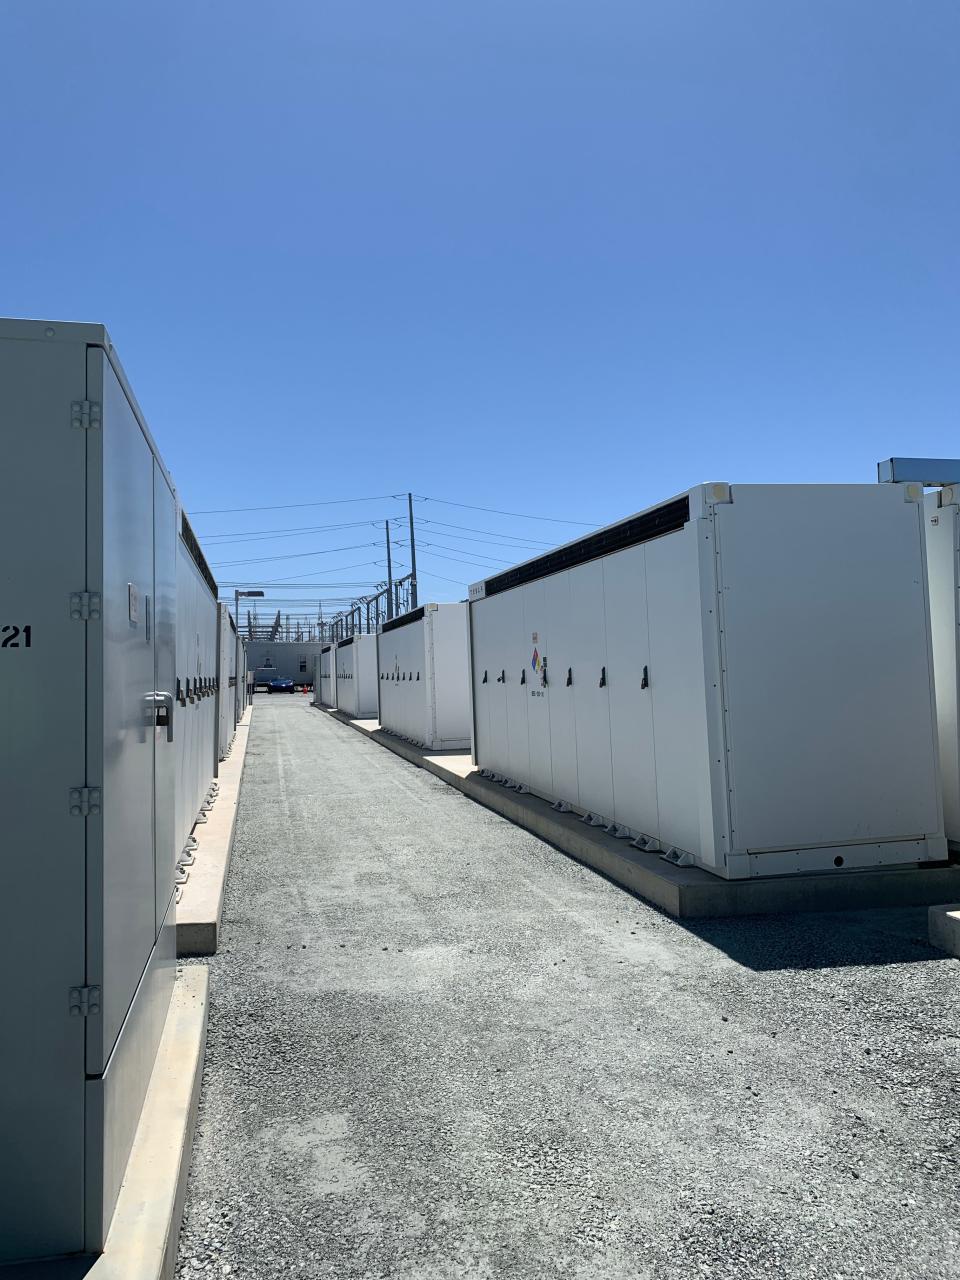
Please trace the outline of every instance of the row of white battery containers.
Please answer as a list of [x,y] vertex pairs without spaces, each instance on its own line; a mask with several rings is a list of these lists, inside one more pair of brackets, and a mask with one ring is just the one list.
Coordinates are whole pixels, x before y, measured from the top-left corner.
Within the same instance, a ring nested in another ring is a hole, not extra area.
[[383,624],[378,639],[379,717],[381,728],[425,748],[435,750],[464,750],[471,745],[471,725],[466,603],[428,604]]
[[336,679],[336,707],[354,719],[368,719],[377,717],[378,705],[377,674],[377,638],[375,634],[357,634],[338,642],[334,652]]
[[190,539],[182,536],[188,529],[181,514],[181,536],[178,540],[176,655],[177,674],[175,720],[176,772],[176,847],[178,854],[183,851],[209,790],[217,762],[219,727],[217,714],[218,672],[218,606],[203,569],[190,548]]
[[238,686],[237,675],[238,644],[236,628],[227,604],[218,605],[219,627],[218,671],[218,759],[223,760],[229,752],[236,731],[238,688],[242,688],[242,682]]
[[945,857],[921,501],[916,485],[703,485],[657,507],[470,588],[476,764],[496,779],[534,792],[642,845],[728,878],[938,861]]
[[314,688],[314,705],[330,708],[337,708],[336,647],[333,643],[324,646],[315,661]]
[[[3,936],[10,954],[32,956],[6,995],[7,1035],[0,1065],[0,1263],[98,1253],[108,1233],[169,1003],[176,970],[174,879],[183,838],[214,773],[216,606],[212,580],[179,509],[173,485],[103,326],[0,319],[0,380],[15,429],[6,434],[0,480],[0,539],[23,550],[3,563],[5,622],[0,677],[4,729],[17,746],[0,771],[0,793],[8,846],[21,854],[5,864]],[[26,545],[21,541],[37,510],[57,512]],[[49,925],[41,948],[35,942],[39,914]]]

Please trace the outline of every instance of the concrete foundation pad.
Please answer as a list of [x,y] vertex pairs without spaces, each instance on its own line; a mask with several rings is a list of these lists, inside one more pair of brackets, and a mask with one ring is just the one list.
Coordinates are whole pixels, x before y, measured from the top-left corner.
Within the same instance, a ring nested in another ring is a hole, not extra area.
[[205,966],[195,965],[178,972],[157,1056],[103,1254],[0,1266],[3,1280],[173,1280],[201,1083],[206,1037],[209,974]]
[[678,867],[664,861],[657,853],[640,850],[580,821],[579,814],[561,814],[539,797],[511,790],[480,776],[467,753],[430,753],[381,730],[377,721],[352,721],[338,711],[327,712],[415,765],[426,769],[470,797],[677,918],[709,918],[880,907],[926,906],[960,898],[960,864],[889,868],[727,881],[697,867]]
[[240,788],[247,745],[252,708],[248,709],[238,725],[230,754],[220,765],[218,777],[219,793],[205,823],[193,829],[200,844],[180,901],[177,905],[177,953],[179,957],[214,955],[217,949],[225,886],[233,843]]
[[931,945],[960,958],[960,902],[944,906],[931,906],[929,910],[929,938]]

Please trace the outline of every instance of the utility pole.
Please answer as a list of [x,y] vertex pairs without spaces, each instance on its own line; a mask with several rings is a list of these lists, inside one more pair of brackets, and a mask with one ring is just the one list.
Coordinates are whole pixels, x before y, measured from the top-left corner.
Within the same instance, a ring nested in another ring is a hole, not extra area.
[[393,583],[389,520],[385,521],[386,529],[386,546],[387,568],[388,587],[387,600],[387,610],[388,620],[392,620],[394,616],[393,601]]
[[410,590],[411,608],[416,610],[418,603],[416,557],[413,503],[412,493],[408,493],[408,512],[410,543],[411,569],[410,582]]

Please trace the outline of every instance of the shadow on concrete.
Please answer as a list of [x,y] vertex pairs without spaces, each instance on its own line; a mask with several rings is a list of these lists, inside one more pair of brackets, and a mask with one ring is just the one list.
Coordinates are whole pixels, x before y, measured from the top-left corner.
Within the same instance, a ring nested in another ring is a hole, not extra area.
[[78,1280],[87,1275],[97,1261],[97,1255],[83,1255],[53,1260],[24,1263],[0,1264],[0,1280]]
[[804,970],[938,961],[950,963],[950,958],[929,944],[926,906],[834,912],[673,921],[738,962],[753,970]]

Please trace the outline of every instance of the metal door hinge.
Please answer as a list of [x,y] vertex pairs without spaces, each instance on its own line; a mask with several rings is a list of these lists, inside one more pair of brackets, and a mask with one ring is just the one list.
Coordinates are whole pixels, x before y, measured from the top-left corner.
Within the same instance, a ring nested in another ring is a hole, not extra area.
[[70,987],[68,1008],[71,1016],[87,1016],[100,1013],[101,1004],[101,988],[97,986]]
[[69,809],[71,816],[80,816],[85,817],[93,815],[98,815],[101,811],[101,789],[97,787],[82,787],[78,788],[71,788],[69,792]]
[[85,429],[101,427],[101,403],[87,400],[71,402],[71,424],[73,428]]
[[102,602],[100,593],[83,591],[71,593],[69,599],[70,615],[72,619],[85,621],[101,619]]

